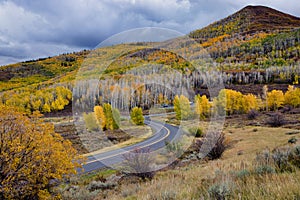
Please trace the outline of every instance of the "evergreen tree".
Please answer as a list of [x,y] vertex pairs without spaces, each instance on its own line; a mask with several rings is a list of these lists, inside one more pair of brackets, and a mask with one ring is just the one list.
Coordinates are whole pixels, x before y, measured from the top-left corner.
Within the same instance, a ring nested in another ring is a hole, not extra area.
[[119,110],[115,108],[112,108],[113,123],[113,129],[119,129],[120,125],[121,118]]
[[118,110],[116,109],[112,109],[111,105],[107,103],[106,102],[103,106],[103,109],[106,121],[105,125],[105,129],[114,130],[119,128],[120,118],[120,114]]

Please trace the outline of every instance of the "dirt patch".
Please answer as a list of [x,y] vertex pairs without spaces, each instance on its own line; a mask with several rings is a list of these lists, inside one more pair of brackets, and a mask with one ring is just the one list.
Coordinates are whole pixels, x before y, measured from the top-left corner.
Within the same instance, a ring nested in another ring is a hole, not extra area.
[[81,139],[79,136],[75,126],[74,123],[70,122],[72,123],[64,123],[56,124],[54,125],[55,131],[55,132],[59,134],[65,139],[69,140],[72,144],[72,146],[76,149],[79,154],[83,154],[88,153],[88,151],[82,143]]
[[78,123],[76,127],[71,116],[66,117],[61,117],[45,118],[45,122],[49,122],[54,124],[55,132],[61,135],[65,139],[69,140],[72,144],[79,154],[88,154],[88,153],[108,148],[116,147],[122,147],[137,143],[142,141],[152,136],[153,132],[150,127],[146,126],[136,126],[126,121],[121,123],[121,128],[117,130],[95,131],[91,132],[84,130],[84,124]]
[[104,131],[104,133],[110,141],[114,144],[118,144],[118,143],[126,141],[130,139],[131,137],[130,135],[123,131],[119,129],[120,130],[108,130]]

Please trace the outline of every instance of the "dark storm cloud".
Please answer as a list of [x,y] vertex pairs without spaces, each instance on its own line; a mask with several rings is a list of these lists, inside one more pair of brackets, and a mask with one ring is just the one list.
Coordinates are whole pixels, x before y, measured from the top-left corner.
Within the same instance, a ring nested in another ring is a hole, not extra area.
[[17,61],[54,55],[86,48],[94,48],[97,44],[111,36],[120,32],[135,28],[144,27],[159,27],[172,29],[186,34],[193,30],[207,25],[216,20],[223,18],[249,4],[259,4],[266,5],[299,16],[300,14],[300,7],[296,0],[275,1],[265,0],[261,1],[255,0],[250,1],[242,0],[237,1],[227,0],[121,0],[46,0],[16,0],[6,1],[0,0],[0,65]]

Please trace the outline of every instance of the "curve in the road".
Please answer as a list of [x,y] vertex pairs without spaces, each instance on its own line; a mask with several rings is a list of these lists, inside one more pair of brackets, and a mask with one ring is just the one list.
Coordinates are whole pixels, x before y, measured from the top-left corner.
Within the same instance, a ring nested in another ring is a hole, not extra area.
[[156,121],[148,121],[148,120],[144,122],[152,128],[156,130],[156,133],[151,137],[139,143],[122,148],[115,150],[110,151],[101,153],[91,156],[87,157],[87,162],[83,166],[84,172],[88,172],[106,167],[108,167],[118,163],[122,162],[124,158],[123,155],[138,148],[141,149],[149,149],[151,152],[159,149],[165,146],[165,141],[173,141],[173,139],[178,137],[181,132],[179,127],[161,123]]

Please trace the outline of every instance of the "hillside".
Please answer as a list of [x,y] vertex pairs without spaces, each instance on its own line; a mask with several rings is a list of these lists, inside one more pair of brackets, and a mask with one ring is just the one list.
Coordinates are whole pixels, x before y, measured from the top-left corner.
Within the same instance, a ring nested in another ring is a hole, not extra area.
[[219,21],[215,22],[208,26],[202,29],[196,30],[190,33],[190,36],[202,42],[206,41],[210,38],[214,38],[219,36],[228,35],[235,36],[236,34],[240,35],[255,34],[261,32],[271,33],[275,32],[284,31],[288,31],[300,27],[300,18],[284,13],[268,7],[260,6],[247,6],[239,11]]
[[226,71],[235,70],[241,70],[246,71],[256,69],[264,69],[273,66],[296,66],[299,62],[299,57],[300,53],[299,49],[300,33],[299,29],[300,25],[300,18],[286,14],[268,7],[260,6],[248,6],[222,20],[216,22],[202,29],[196,30],[190,33],[189,36],[198,42],[208,51],[211,56],[220,65],[221,69]]
[[[41,58],[37,60],[31,60],[24,62],[9,65],[0,67],[0,92],[3,91],[25,87],[31,85],[36,86],[40,84],[51,84],[59,82],[60,79],[67,79],[64,81],[69,81],[75,78],[75,74],[74,73],[79,69],[84,59],[90,52],[85,50],[81,52],[77,52],[51,57],[45,58]],[[67,78],[70,77],[70,79]]]
[[[178,79],[171,72],[161,78],[160,73],[170,72],[175,69],[181,72],[186,81],[180,87],[188,86],[188,90],[193,90],[202,94],[208,94],[206,82],[209,78],[205,71],[219,70],[222,74],[221,80],[225,85],[248,84],[271,84],[275,83],[298,84],[300,55],[300,19],[296,17],[262,6],[247,6],[233,15],[212,24],[202,29],[191,32],[189,36],[195,39],[200,45],[193,43],[187,45],[179,39],[175,43],[176,50],[172,52],[151,47],[151,43],[122,44],[90,51],[84,51],[24,62],[1,67],[0,72],[0,103],[19,107],[28,113],[38,110],[44,113],[63,110],[65,106],[71,103],[70,93],[72,93],[75,79],[79,77],[78,70],[81,78],[98,78],[103,74],[101,85],[95,97],[101,101],[111,102],[112,97],[109,93],[116,88],[111,85],[112,81],[116,81],[120,85],[132,84],[125,86],[129,88],[139,85],[141,76],[147,76],[143,80],[154,80],[162,86],[149,86],[140,88],[142,94],[154,96],[150,103],[154,104],[158,103],[158,95],[165,94],[164,101],[171,101],[175,93],[164,89],[164,79],[168,77],[169,84],[179,88]],[[205,67],[205,62],[197,71],[192,65],[202,63],[201,57],[202,53],[212,59],[208,62],[214,62],[215,69],[211,64]],[[152,105],[142,97],[137,104],[146,108]],[[106,69],[103,72],[103,59],[109,61]],[[189,62],[176,54],[183,54],[190,58]],[[117,90],[125,95],[128,91],[123,88]],[[78,91],[86,91],[84,82]],[[131,99],[131,106],[136,105],[136,100]],[[76,94],[79,99],[85,94]],[[156,68],[151,71],[146,68]],[[124,105],[124,101],[117,104]],[[153,45],[159,47],[158,43]],[[284,90],[288,89],[284,85]],[[132,69],[140,69],[135,71]]]

